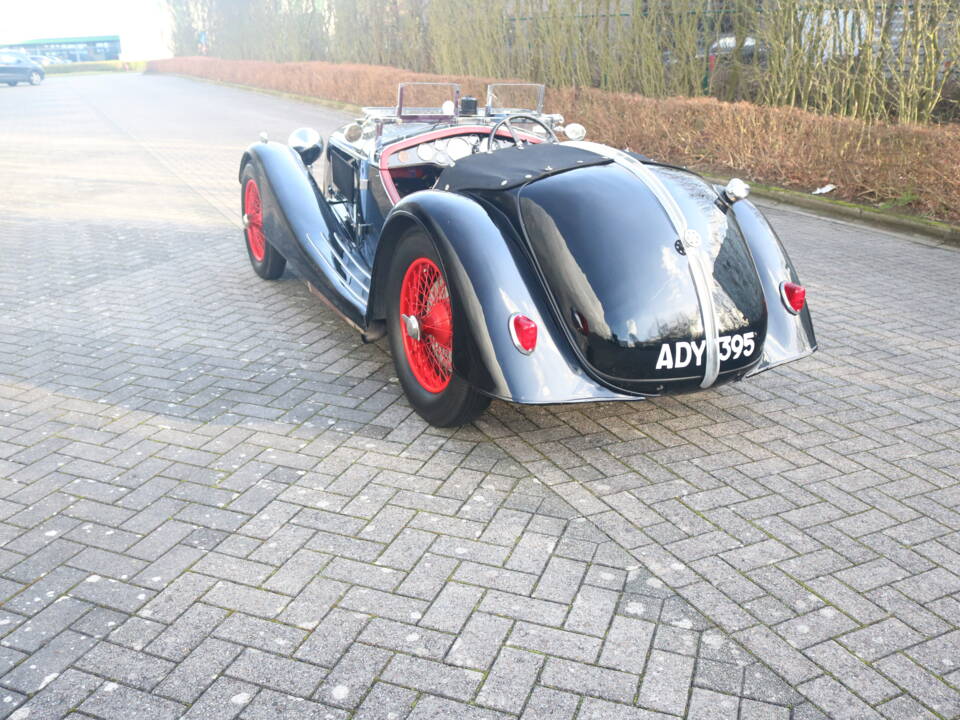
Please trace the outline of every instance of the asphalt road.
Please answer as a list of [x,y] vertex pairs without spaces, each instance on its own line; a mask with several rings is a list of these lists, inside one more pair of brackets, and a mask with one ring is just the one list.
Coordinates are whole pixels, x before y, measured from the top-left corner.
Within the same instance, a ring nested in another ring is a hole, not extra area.
[[304,718],[599,720],[667,719],[960,718],[960,252],[777,207],[769,211],[807,285],[822,352],[749,381],[690,396],[639,403],[525,408],[496,403],[476,425],[454,432],[429,428],[409,411],[382,344],[366,345],[290,276],[264,283],[249,268],[238,228],[239,154],[263,129],[276,139],[304,124],[328,131],[346,118],[319,106],[174,77],[94,75],[51,79],[38,87],[0,88],[0,525],[0,717],[38,718]]

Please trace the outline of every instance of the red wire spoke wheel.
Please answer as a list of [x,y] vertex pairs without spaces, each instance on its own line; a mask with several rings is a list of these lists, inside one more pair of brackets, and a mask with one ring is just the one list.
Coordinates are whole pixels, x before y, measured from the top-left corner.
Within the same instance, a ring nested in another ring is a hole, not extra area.
[[452,349],[455,337],[460,349],[470,348],[469,325],[455,326],[451,298],[457,292],[442,272],[440,258],[430,237],[421,228],[409,228],[398,240],[391,260],[386,311],[388,340],[399,382],[412,408],[429,423],[441,427],[457,427],[470,422],[483,412],[490,403],[490,397],[479,392],[465,377],[454,373]]
[[255,180],[251,178],[247,182],[244,189],[244,208],[247,221],[246,236],[252,257],[258,262],[263,262],[266,255],[266,241],[263,230],[262,219],[262,208],[260,194]]
[[272,245],[263,225],[263,200],[253,162],[247,162],[241,172],[241,205],[244,222],[244,238],[248,256],[254,271],[261,279],[273,280],[282,276],[287,261],[282,254]]
[[438,266],[429,258],[421,257],[414,260],[408,267],[402,280],[399,304],[404,351],[411,371],[416,379],[425,390],[432,393],[440,393],[449,385],[452,374],[452,350],[453,322],[448,287]]

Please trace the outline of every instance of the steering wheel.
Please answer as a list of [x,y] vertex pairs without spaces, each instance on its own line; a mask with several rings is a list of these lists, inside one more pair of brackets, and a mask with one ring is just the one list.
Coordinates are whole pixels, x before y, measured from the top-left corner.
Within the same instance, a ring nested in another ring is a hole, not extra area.
[[532,122],[542,127],[547,132],[547,141],[559,144],[559,140],[551,126],[539,118],[532,115],[522,114],[517,114],[509,115],[500,120],[492,129],[488,137],[488,148],[487,152],[493,152],[494,144],[497,134],[501,127],[505,127],[509,132],[514,144],[517,148],[522,149],[525,145],[523,140],[518,137],[511,123],[518,120],[524,120]]

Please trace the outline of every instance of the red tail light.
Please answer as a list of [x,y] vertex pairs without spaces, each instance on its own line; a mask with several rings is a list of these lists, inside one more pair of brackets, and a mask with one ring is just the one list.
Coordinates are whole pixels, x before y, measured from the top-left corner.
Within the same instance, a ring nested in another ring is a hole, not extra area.
[[515,313],[510,317],[509,326],[512,340],[519,351],[525,354],[531,353],[536,348],[538,329],[536,323],[525,315]]
[[790,282],[783,282],[781,285],[781,296],[786,307],[794,314],[799,313],[805,303],[806,291],[804,287],[798,284]]

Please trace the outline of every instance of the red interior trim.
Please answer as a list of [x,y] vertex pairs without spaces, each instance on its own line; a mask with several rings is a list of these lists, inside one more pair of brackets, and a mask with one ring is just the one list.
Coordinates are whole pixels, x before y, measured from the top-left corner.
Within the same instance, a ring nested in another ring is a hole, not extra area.
[[[460,126],[444,128],[412,137],[387,146],[381,154],[379,166],[380,177],[388,196],[393,204],[397,203],[400,199],[388,167],[389,158],[398,151],[427,142],[442,138],[468,134],[489,134],[491,128],[487,126]],[[526,141],[539,144],[543,139],[514,127],[518,135]],[[497,137],[510,138],[510,133],[504,127],[497,132]]]

